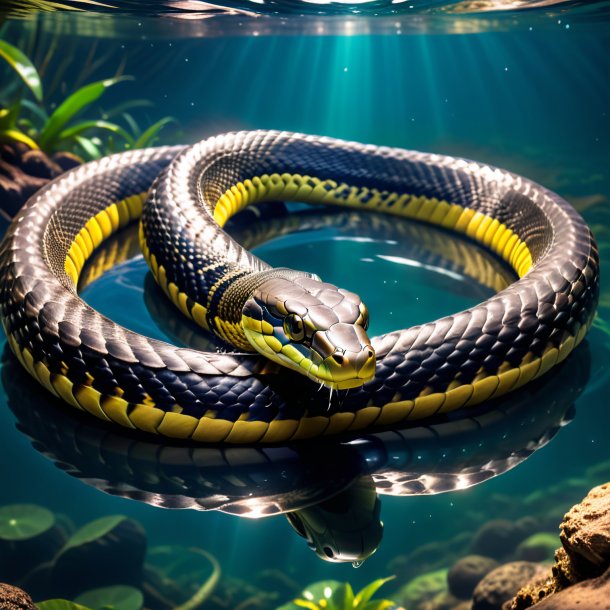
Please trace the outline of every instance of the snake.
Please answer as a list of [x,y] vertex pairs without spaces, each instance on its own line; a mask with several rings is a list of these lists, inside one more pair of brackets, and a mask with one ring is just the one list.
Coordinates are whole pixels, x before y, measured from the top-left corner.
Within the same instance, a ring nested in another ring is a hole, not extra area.
[[[154,436],[125,434],[120,427],[94,426],[88,414],[75,414],[71,408],[62,409],[58,400],[45,401],[44,390],[28,383],[27,375],[6,348],[2,354],[2,381],[6,389],[8,407],[14,415],[19,430],[44,457],[57,465],[62,473],[105,493],[167,509],[214,511],[249,519],[273,518],[284,514],[294,529],[322,560],[362,562],[376,550],[383,534],[382,517],[386,496],[409,498],[414,496],[450,493],[480,484],[515,468],[548,443],[575,417],[574,404],[586,387],[590,377],[604,378],[603,359],[598,359],[592,371],[591,350],[585,345],[557,370],[557,374],[540,378],[514,393],[494,401],[493,410],[483,405],[470,409],[465,417],[382,431],[366,431],[358,436],[321,438],[315,443],[294,442],[281,446],[186,445],[171,439],[161,447]],[[533,411],[530,404],[544,403],[546,408]]]
[[[260,130],[220,134],[193,145],[131,150],[85,164],[61,176],[32,197],[12,222],[0,247],[0,316],[11,350],[33,378],[62,400],[105,421],[159,435],[205,443],[271,444],[399,425],[447,415],[518,389],[562,362],[585,337],[594,317],[599,293],[599,253],[591,232],[578,212],[558,195],[516,174],[466,159],[290,132]],[[271,267],[234,241],[223,229],[227,220],[250,204],[277,200],[342,206],[398,216],[433,225],[481,244],[513,268],[518,279],[482,303],[437,320],[372,338],[368,337],[368,308],[355,293],[330,285],[307,271]],[[234,349],[205,352],[175,346],[129,331],[93,309],[78,296],[78,280],[84,264],[97,247],[123,226],[139,219],[142,252],[157,283],[183,314]],[[318,389],[330,387],[331,401]]]

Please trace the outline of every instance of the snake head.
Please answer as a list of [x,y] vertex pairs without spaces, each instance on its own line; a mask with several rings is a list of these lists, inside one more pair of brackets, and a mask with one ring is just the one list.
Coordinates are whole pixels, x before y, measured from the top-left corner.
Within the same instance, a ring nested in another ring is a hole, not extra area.
[[368,325],[368,311],[361,299],[355,294],[309,276],[295,274],[295,278],[273,277],[266,281],[255,290],[245,303],[242,312],[242,326],[248,340],[257,351],[271,360],[305,375],[315,381],[333,389],[346,389],[360,386],[373,378],[375,371],[375,353],[366,332]]

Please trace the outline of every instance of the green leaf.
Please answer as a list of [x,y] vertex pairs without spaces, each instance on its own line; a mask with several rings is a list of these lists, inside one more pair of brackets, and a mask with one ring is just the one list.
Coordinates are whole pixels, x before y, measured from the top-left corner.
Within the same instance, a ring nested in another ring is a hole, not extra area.
[[400,610],[395,602],[388,600],[374,600],[367,603],[362,610],[382,610],[395,609]]
[[68,97],[62,103],[51,115],[47,123],[40,134],[40,140],[41,148],[48,150],[52,150],[58,136],[68,123],[78,114],[100,98],[107,89],[117,83],[125,80],[129,77],[118,77],[95,82],[84,86]]
[[30,100],[21,100],[21,106],[30,112],[34,116],[39,119],[42,126],[47,122],[49,118],[43,107],[35,103]]
[[354,600],[354,609],[360,610],[364,608],[380,587],[384,585],[387,582],[396,577],[391,576],[389,577],[375,580],[358,592]]
[[77,144],[82,148],[86,156],[90,159],[98,159],[103,156],[101,151],[97,145],[91,140],[85,137],[77,136],[75,139]]
[[61,599],[53,599],[37,603],[36,605],[39,610],[92,610],[86,607],[67,600]]
[[101,518],[93,521],[80,528],[68,540],[64,548],[68,548],[77,546],[92,542],[104,536],[112,530],[127,517],[116,515]]
[[92,129],[96,129],[111,132],[123,138],[128,144],[133,145],[133,139],[129,133],[117,124],[102,120],[93,120],[89,121],[84,121],[62,131],[57,137],[57,142],[60,142],[73,139],[85,132]]
[[43,533],[51,528],[55,522],[55,518],[53,514],[45,508],[31,504],[16,504],[7,506],[0,507],[0,539],[11,541],[21,541],[33,538]]
[[128,100],[106,111],[104,111],[103,115],[105,119],[121,116],[131,109],[136,108],[149,107],[153,107],[154,105],[150,100],[144,99],[137,99],[133,100]]
[[144,598],[142,592],[136,588],[129,586],[117,585],[93,589],[86,592],[78,596],[75,600],[76,603],[92,608],[94,610],[100,610],[105,607],[111,607],[115,610],[141,610],[144,603]]
[[329,607],[339,609],[337,610],[349,609],[351,610],[354,606],[354,594],[351,585],[348,583],[343,583],[333,590],[329,602]]
[[144,148],[150,146],[153,142],[162,128],[169,123],[176,121],[171,117],[164,117],[149,127],[138,137],[133,146],[135,148]]
[[0,40],[0,56],[7,61],[10,66],[14,69],[22,80],[30,90],[36,99],[40,102],[43,96],[42,85],[40,77],[36,69],[26,55],[18,49],[5,41]]
[[122,113],[121,117],[125,122],[136,138],[141,134],[141,130],[139,126],[136,121],[131,114],[127,113]]

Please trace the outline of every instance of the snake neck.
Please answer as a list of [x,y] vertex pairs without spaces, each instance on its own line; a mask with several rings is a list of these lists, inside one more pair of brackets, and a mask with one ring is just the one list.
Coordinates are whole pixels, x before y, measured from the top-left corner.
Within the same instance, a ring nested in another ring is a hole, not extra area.
[[221,294],[217,290],[209,297],[207,311],[207,318],[211,330],[223,340],[241,349],[249,351],[256,351],[246,336],[242,326],[242,314],[244,306],[253,293],[267,282],[274,279],[284,279],[292,281],[300,277],[306,277],[320,279],[316,275],[287,268],[273,268],[258,272],[244,271],[232,277],[226,288]]

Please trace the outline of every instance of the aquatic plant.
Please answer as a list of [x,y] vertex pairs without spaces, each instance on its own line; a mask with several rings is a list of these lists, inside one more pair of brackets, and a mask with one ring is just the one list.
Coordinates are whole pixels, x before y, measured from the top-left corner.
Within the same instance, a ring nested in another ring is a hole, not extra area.
[[[182,591],[191,593],[190,597],[182,603],[176,603],[175,610],[193,610],[201,606],[210,596],[219,582],[221,574],[221,568],[219,563],[213,555],[205,550],[194,547],[187,548],[178,546],[161,546],[150,549],[149,558],[157,559],[163,566],[163,574],[173,581]],[[202,558],[212,566],[212,572],[201,584],[201,566],[198,560]]]
[[68,600],[62,599],[51,599],[36,604],[38,610],[93,610],[89,608]]
[[[165,117],[142,131],[125,109],[146,104],[146,100],[133,100],[120,106],[124,112],[119,114],[126,126],[107,118],[118,113],[104,112],[100,118],[77,120],[79,116],[91,108],[108,89],[131,78],[123,75],[101,80],[81,86],[58,105],[52,113],[48,114],[43,103],[44,96],[42,78],[31,60],[20,49],[0,39],[0,56],[13,70],[24,86],[18,88],[11,101],[0,110],[0,141],[25,144],[32,149],[40,149],[49,155],[60,150],[76,152],[88,158],[99,158],[116,150],[150,146],[164,126],[174,120],[170,117]],[[34,100],[28,99],[24,94],[29,91]],[[117,147],[117,137],[120,143]]]
[[[141,581],[142,570],[147,544],[146,535],[142,527],[137,522],[120,515],[100,518],[83,526],[70,537],[53,561],[50,577],[54,592],[63,596],[72,597],[90,589],[120,584],[137,586]],[[104,570],[98,569],[103,564]]]
[[54,515],[45,508],[30,504],[16,504],[0,507],[0,580],[15,581],[32,570],[40,563],[53,557],[65,541],[65,535],[60,527],[56,523]]
[[120,585],[112,586],[94,589],[86,592],[78,596],[74,601],[77,604],[96,610],[110,607],[114,610],[141,610],[144,604],[144,597],[141,591],[134,587]]
[[318,582],[309,586],[302,592],[302,596],[283,606],[277,610],[292,610],[298,608],[305,608],[311,610],[384,610],[391,609],[400,610],[395,602],[383,599],[372,599],[379,588],[394,577],[378,579],[372,582],[355,594],[350,584],[331,580]]
[[7,506],[0,507],[0,540],[11,541],[20,541],[30,539],[43,533],[52,527],[55,521],[54,515],[46,509],[37,505],[25,504],[16,504]]

